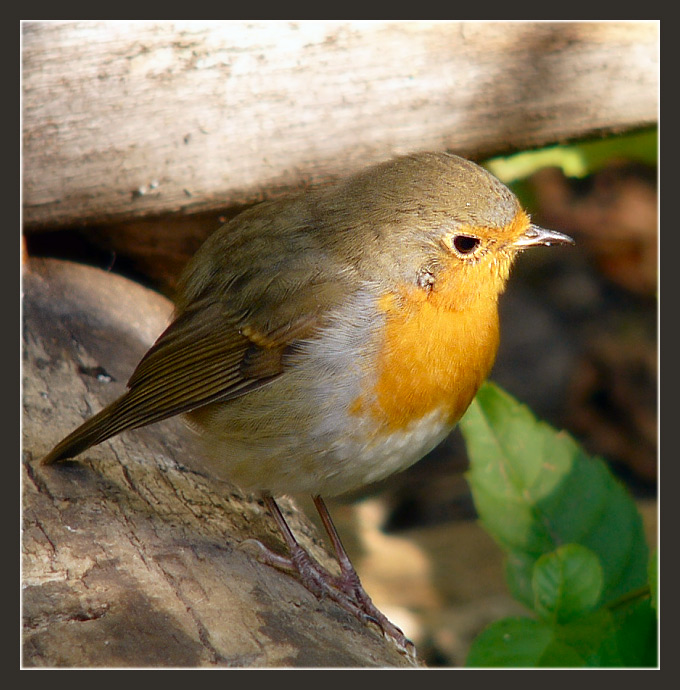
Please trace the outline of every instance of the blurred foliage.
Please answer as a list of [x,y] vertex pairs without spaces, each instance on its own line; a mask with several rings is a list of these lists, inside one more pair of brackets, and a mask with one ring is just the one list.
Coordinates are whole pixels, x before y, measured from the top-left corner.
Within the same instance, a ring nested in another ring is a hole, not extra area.
[[657,576],[655,561],[650,562],[641,518],[630,495],[599,458],[589,457],[571,437],[536,419],[530,410],[495,385],[486,382],[460,423],[470,459],[468,478],[481,523],[506,553],[506,578],[513,596],[534,613],[534,617],[506,618],[491,624],[474,642],[467,660],[467,666],[620,667],[655,666],[657,661],[656,618],[654,603]]
[[539,169],[546,167],[559,167],[567,177],[582,178],[599,170],[618,159],[633,161],[656,167],[658,159],[658,129],[654,128],[632,133],[628,133],[599,139],[552,146],[535,150],[521,152],[510,156],[493,158],[483,162],[483,165],[502,181],[511,185],[530,176]]

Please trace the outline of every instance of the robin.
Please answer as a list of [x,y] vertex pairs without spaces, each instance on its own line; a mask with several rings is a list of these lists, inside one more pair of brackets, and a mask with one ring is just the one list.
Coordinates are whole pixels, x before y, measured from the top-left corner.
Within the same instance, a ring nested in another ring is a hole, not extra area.
[[[65,438],[43,460],[49,464],[72,457],[121,432],[182,414],[203,441],[205,470],[244,489],[261,493],[290,551],[286,558],[261,546],[264,562],[297,573],[304,585],[319,596],[327,596],[365,620],[372,620],[403,649],[412,652],[411,642],[372,604],[347,556],[321,496],[339,495],[408,468],[436,446],[460,419],[493,365],[499,341],[498,301],[517,253],[531,246],[574,243],[570,237],[534,225],[512,192],[482,167],[449,153],[418,153],[376,165],[331,186],[260,204],[238,215],[210,236],[188,265],[179,283],[174,320],[139,363],[128,383],[128,391]],[[336,553],[342,574],[332,576],[299,545],[275,502],[275,495],[310,492]]]

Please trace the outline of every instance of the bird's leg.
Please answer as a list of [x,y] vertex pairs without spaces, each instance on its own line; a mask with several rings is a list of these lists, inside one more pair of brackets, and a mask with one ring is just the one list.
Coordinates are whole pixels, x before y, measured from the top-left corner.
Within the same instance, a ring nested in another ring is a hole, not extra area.
[[361,584],[360,580],[343,546],[325,505],[320,496],[312,497],[334,548],[340,567],[341,573],[339,577],[331,574],[313,558],[308,553],[297,541],[286,521],[277,503],[271,495],[265,494],[263,498],[268,510],[274,518],[288,548],[291,557],[280,556],[257,541],[261,558],[266,563],[278,569],[297,573],[305,587],[319,598],[328,597],[364,622],[371,621],[379,626],[384,635],[391,638],[400,649],[411,656],[415,656],[415,647],[404,635],[402,631],[391,623],[375,606]]
[[363,586],[357,573],[348,556],[331,518],[330,514],[321,496],[313,496],[313,500],[324,526],[333,546],[341,571],[340,578],[334,578],[337,586],[356,601],[362,611],[380,627],[384,635],[392,638],[400,648],[411,655],[415,656],[415,648],[412,642],[406,638],[402,631],[390,621],[373,603]]
[[[274,518],[288,548],[290,557],[282,556],[266,549],[263,553],[267,562],[273,566],[290,572],[294,572],[298,574],[307,588],[318,597],[329,596],[327,583],[333,580],[333,576],[324,569],[297,541],[292,531],[286,521],[278,505],[272,496],[266,494],[263,499],[270,513]],[[349,599],[345,595],[343,599]],[[332,587],[336,588],[333,582]]]
[[286,521],[276,501],[269,495],[265,494],[263,498],[266,506],[274,519],[286,543],[290,556],[283,556],[273,551],[257,540],[248,540],[248,542],[257,546],[259,551],[259,559],[268,565],[287,572],[297,574],[306,588],[319,598],[328,597],[340,604],[345,609],[363,619],[368,619],[359,606],[351,600],[350,596],[337,587],[334,576],[319,564],[297,541]]

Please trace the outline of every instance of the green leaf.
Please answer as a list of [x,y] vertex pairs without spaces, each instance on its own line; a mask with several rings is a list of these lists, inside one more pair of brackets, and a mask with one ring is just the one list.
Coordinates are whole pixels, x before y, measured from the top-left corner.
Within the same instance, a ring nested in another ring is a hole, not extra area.
[[612,665],[632,667],[652,667],[658,664],[658,649],[657,645],[658,635],[658,620],[651,603],[650,597],[642,597],[614,610],[613,615],[615,628],[613,636],[607,640],[601,651],[601,655],[604,661],[603,665]]
[[577,667],[586,665],[585,659],[574,649],[557,638],[554,628],[546,623],[520,617],[503,619],[491,624],[474,640],[466,661],[468,667]]
[[656,631],[654,625],[654,615],[648,599],[639,599],[625,605],[621,610],[612,611],[603,608],[565,624],[558,624],[545,620],[539,621],[527,618],[508,618],[492,623],[473,642],[465,664],[470,667],[551,667],[556,668],[579,667],[654,667],[657,663]]
[[517,551],[508,551],[505,566],[506,581],[511,592],[516,599],[530,609],[533,609],[534,603],[534,594],[532,582],[533,570],[533,566],[536,561],[536,556],[516,550]]
[[555,625],[554,629],[556,637],[564,644],[571,648],[583,658],[588,666],[614,666],[621,664],[612,657],[606,657],[601,654],[602,647],[617,633],[612,613],[606,609],[600,609],[589,614],[580,617],[563,625]]
[[602,460],[588,457],[569,435],[537,420],[530,411],[492,383],[485,383],[460,423],[467,447],[470,463],[468,477],[478,514],[485,527],[507,553],[508,582],[515,596],[530,607],[534,605],[532,582],[534,564],[542,556],[568,543],[581,544],[596,554],[602,567],[603,579],[601,603],[611,601],[646,583],[648,554],[641,517],[626,490],[611,474]]
[[528,177],[540,169],[546,167],[560,167],[566,176],[580,178],[593,173],[615,160],[627,159],[652,166],[656,165],[658,160],[658,131],[656,127],[643,131],[562,145],[557,145],[529,151],[524,151],[505,157],[496,157],[483,162],[483,165],[506,184],[513,184]]
[[592,551],[578,544],[569,544],[560,547],[552,553],[541,556],[535,563],[533,568],[532,587],[534,595],[534,608],[540,615],[549,620],[564,623],[586,614],[593,610],[599,601],[603,584],[603,572],[598,558]]

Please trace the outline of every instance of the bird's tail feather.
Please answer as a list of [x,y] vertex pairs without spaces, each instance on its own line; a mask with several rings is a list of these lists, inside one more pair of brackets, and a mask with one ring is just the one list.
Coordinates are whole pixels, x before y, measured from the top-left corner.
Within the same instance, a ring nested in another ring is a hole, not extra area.
[[126,394],[102,410],[73,431],[52,449],[42,460],[42,464],[51,464],[74,457],[91,447],[100,443],[125,430],[145,425],[145,421],[140,422],[138,414],[126,414],[124,403],[128,396]]

